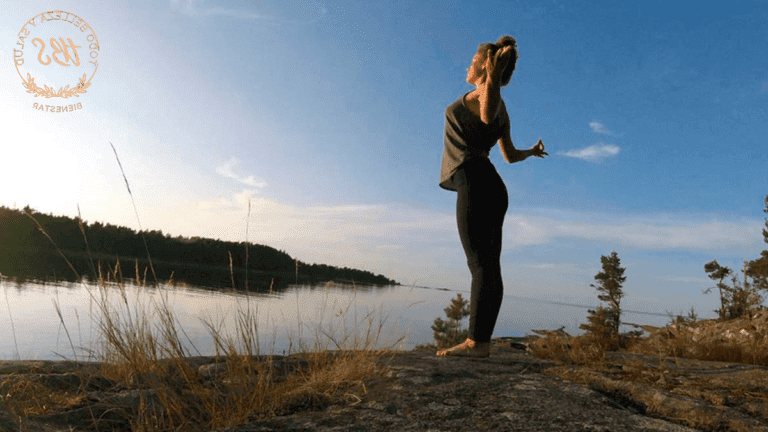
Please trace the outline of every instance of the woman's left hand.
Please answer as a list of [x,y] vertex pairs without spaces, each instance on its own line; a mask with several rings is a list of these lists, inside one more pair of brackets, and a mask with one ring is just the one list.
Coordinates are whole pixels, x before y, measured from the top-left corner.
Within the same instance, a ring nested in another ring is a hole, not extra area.
[[535,156],[543,158],[544,156],[548,156],[549,155],[545,151],[544,145],[541,139],[538,140],[538,141],[529,151],[532,156]]

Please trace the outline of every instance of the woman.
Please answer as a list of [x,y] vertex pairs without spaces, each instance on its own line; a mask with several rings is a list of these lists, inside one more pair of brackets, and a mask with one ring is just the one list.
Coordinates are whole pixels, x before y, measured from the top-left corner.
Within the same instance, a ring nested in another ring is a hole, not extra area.
[[530,150],[516,150],[510,138],[510,123],[505,104],[500,95],[500,88],[509,83],[518,57],[516,41],[513,37],[503,36],[495,44],[485,43],[479,46],[467,74],[467,82],[475,87],[446,108],[444,147],[440,183],[442,188],[457,192],[457,218],[459,235],[466,255],[472,279],[471,288],[469,333],[466,341],[449,349],[436,352],[438,356],[454,356],[487,357],[490,353],[490,340],[499,312],[503,296],[500,261],[503,220],[507,209],[508,199],[506,187],[489,159],[489,152],[498,140],[503,158],[510,163],[520,162],[531,156],[541,157],[548,156],[540,139]]

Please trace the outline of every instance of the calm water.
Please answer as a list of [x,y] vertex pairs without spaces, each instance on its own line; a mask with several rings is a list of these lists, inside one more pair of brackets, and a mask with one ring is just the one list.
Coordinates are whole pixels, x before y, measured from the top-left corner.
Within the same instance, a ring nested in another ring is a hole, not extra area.
[[[211,291],[193,287],[158,289],[126,285],[124,293],[133,320],[138,309],[152,314],[158,304],[167,304],[184,333],[182,339],[191,355],[215,355],[212,337],[204,322],[212,323],[223,335],[235,330],[238,312],[250,311],[257,316],[260,353],[278,354],[316,347],[335,348],[333,340],[353,342],[355,334],[363,336],[369,324],[382,329],[378,342],[379,347],[393,346],[407,350],[419,344],[434,342],[430,326],[436,317],[444,317],[444,309],[457,292],[400,286],[353,289],[336,285],[320,286],[293,286],[279,294],[235,294]],[[100,342],[98,327],[101,314],[96,301],[103,295],[97,286],[85,283],[44,284],[11,282],[0,280],[0,359],[55,359],[66,358],[89,359],[88,353],[98,349]],[[530,333],[530,329],[555,329],[563,326],[574,335],[579,333],[578,324],[586,321],[586,309],[532,301],[507,296],[504,301],[494,336],[521,336]],[[112,284],[106,292],[109,304],[125,318],[125,303],[119,294],[120,290]],[[630,320],[642,324],[663,325],[670,321],[667,317],[644,317]],[[62,318],[55,309],[57,304]]]

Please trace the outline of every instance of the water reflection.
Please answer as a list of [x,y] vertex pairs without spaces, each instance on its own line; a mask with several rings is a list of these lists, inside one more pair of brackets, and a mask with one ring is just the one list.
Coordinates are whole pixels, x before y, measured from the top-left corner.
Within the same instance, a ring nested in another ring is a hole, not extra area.
[[317,286],[292,286],[281,292],[224,292],[177,284],[158,288],[128,284],[106,283],[102,288],[86,281],[51,284],[4,279],[0,282],[3,298],[0,316],[0,358],[50,359],[63,358],[93,360],[103,345],[99,330],[104,321],[102,314],[106,304],[110,314],[121,318],[126,323],[148,317],[156,331],[160,333],[162,309],[171,310],[186,351],[191,355],[214,355],[215,351],[211,329],[224,336],[235,336],[239,318],[248,312],[256,317],[260,353],[294,352],[301,349],[332,348],[341,341],[354,342],[354,330],[361,330],[372,324],[378,327],[383,320],[379,347],[388,346],[403,336],[404,330],[398,330],[386,320],[388,313],[381,299],[396,288],[349,287],[330,283]]
[[[309,285],[291,285],[283,291],[226,292],[179,284],[156,288],[124,284],[124,298],[117,284],[107,284],[107,291],[86,281],[57,283],[22,282],[5,278],[0,281],[0,359],[68,359],[92,360],[104,342],[100,337],[101,310],[99,302],[105,292],[111,308],[125,315],[126,304],[133,320],[138,313],[152,314],[152,325],[158,330],[159,318],[154,311],[158,305],[166,305],[172,312],[186,351],[191,355],[215,355],[215,349],[209,326],[224,335],[232,335],[237,331],[238,319],[245,311],[256,316],[259,352],[278,354],[316,348],[336,348],[336,344],[360,342],[369,329],[379,334],[378,347],[394,346],[404,349],[433,342],[431,326],[435,318],[444,316],[443,310],[457,293],[403,286],[377,287],[353,287],[333,284]],[[585,322],[586,308],[560,306],[517,298],[506,295],[493,336],[522,336],[534,329],[555,329],[563,326],[570,334],[579,334],[578,325]],[[668,317],[645,317],[641,320],[634,316],[633,322],[662,326],[668,322]],[[57,304],[62,317],[56,311]]]
[[166,261],[153,259],[150,267],[148,260],[139,258],[107,259],[102,255],[97,259],[86,254],[68,253],[65,261],[57,251],[44,248],[30,248],[24,251],[0,247],[0,265],[3,269],[2,275],[21,279],[22,283],[26,281],[48,283],[89,281],[94,283],[101,279],[114,280],[131,280],[142,285],[151,284],[166,285],[170,280],[172,284],[192,286],[208,290],[227,291],[233,288],[249,291],[285,291],[292,285],[314,285],[331,278],[341,278],[375,284],[387,283],[388,279],[380,275],[376,276],[368,272],[345,268],[341,269],[324,265],[308,264],[296,261],[296,268],[292,258],[279,252],[275,252],[292,265],[273,265],[255,269],[253,264],[247,269],[236,259],[230,263],[206,260],[191,262]]

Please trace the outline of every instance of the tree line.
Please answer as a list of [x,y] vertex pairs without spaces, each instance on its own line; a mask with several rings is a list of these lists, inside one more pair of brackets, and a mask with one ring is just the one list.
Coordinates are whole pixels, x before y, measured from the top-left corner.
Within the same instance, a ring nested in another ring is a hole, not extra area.
[[171,236],[158,230],[137,231],[129,228],[100,222],[88,223],[80,219],[41,213],[28,206],[21,210],[0,206],[0,273],[18,278],[41,279],[59,278],[73,280],[73,273],[60,254],[65,256],[79,276],[98,275],[98,264],[113,271],[122,265],[121,273],[130,277],[138,273],[143,279],[165,281],[172,278],[193,284],[217,288],[224,287],[246,288],[246,284],[287,286],[288,283],[316,283],[330,280],[375,285],[394,285],[395,281],[368,271],[327,265],[306,263],[292,257],[287,253],[268,246],[251,243],[226,241],[197,237]]

